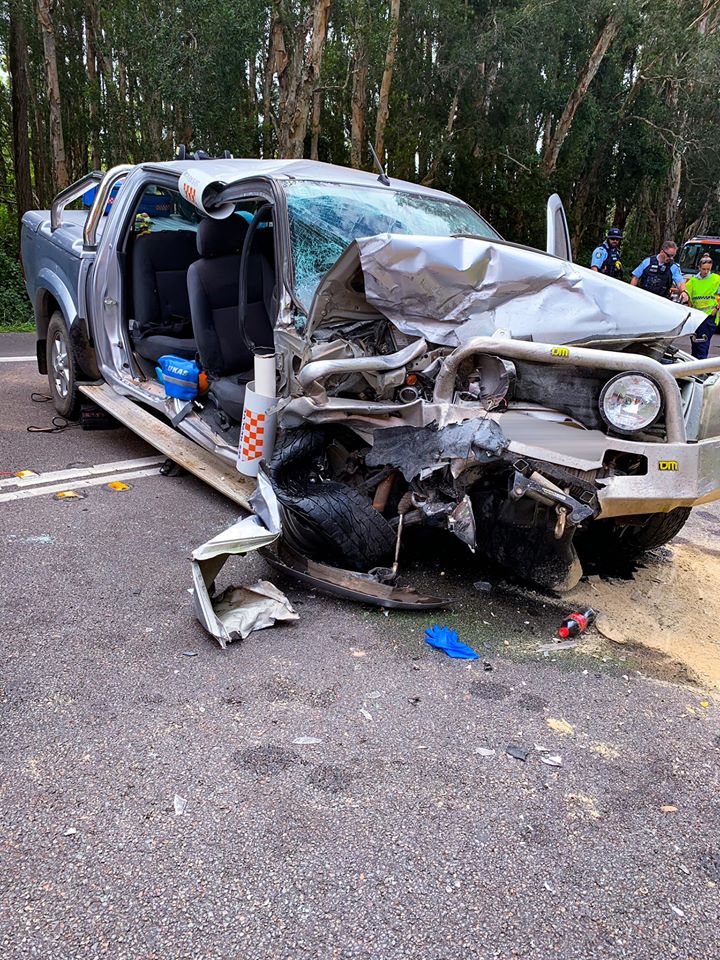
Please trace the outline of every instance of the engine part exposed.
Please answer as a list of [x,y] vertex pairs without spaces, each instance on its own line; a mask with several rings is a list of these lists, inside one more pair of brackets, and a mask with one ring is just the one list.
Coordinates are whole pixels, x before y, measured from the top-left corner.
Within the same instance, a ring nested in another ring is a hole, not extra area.
[[454,402],[467,403],[479,403],[487,410],[491,410],[501,405],[511,395],[516,377],[515,365],[511,361],[490,355],[479,354],[467,358],[461,363],[456,375],[456,386]]

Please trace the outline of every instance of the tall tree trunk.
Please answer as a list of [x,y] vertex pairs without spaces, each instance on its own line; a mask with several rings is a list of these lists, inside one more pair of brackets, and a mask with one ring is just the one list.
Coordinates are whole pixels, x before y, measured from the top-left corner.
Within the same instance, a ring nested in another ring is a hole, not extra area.
[[272,89],[273,77],[276,70],[275,63],[275,36],[279,13],[277,3],[273,8],[270,30],[267,46],[267,51],[263,75],[262,102],[263,117],[262,130],[262,158],[269,158],[272,154]]
[[593,80],[620,26],[619,20],[612,14],[605,21],[589,58],[582,70],[543,156],[542,167],[546,176],[551,176],[555,170],[561,148],[570,130],[578,109],[582,103]]
[[62,123],[60,90],[54,26],[52,16],[54,0],[37,0],[37,15],[42,35],[50,116],[50,131],[54,176],[54,188],[61,191],[69,182]]
[[684,111],[678,116],[679,81],[673,78],[668,84],[666,102],[677,125],[678,137],[673,144],[671,162],[666,179],[666,192],[664,210],[664,230],[666,238],[675,238],[678,224],[678,208],[682,176],[682,161],[681,144],[687,120],[687,116]]
[[29,92],[26,65],[28,55],[25,26],[19,3],[13,3],[10,10],[9,33],[9,68],[12,86],[11,92],[13,143],[13,160],[18,223],[19,227],[24,213],[33,206],[28,135],[28,114]]
[[[125,162],[129,152],[128,141],[128,133],[129,127],[128,116],[126,55],[124,50],[120,49],[115,51],[113,59],[117,64],[117,92],[118,112],[117,135],[118,152],[122,162]],[[161,154],[157,154],[153,159],[159,160],[163,159]]]
[[100,141],[100,122],[99,118],[100,104],[100,87],[97,66],[96,41],[94,25],[93,0],[89,0],[86,8],[85,29],[86,57],[86,69],[89,91],[90,145],[90,165],[92,170],[99,170],[101,164]]
[[385,132],[389,115],[389,103],[393,72],[396,58],[399,28],[400,8],[400,0],[390,0],[390,31],[379,97],[375,133],[375,149],[378,156],[382,161],[385,149]]
[[[327,31],[329,11],[331,0],[316,0],[312,16],[297,33],[288,56],[282,21],[277,24],[274,32],[275,54],[280,90],[279,113],[279,151],[281,157],[302,157],[306,133],[314,95],[318,86]],[[305,47],[309,34],[309,46],[305,54]]]
[[357,32],[356,41],[353,53],[352,77],[351,112],[351,166],[355,168],[362,168],[366,147],[365,141],[366,136],[367,87],[369,63],[369,54],[366,24],[362,24]]
[[49,207],[53,194],[53,183],[50,154],[49,139],[46,133],[45,114],[45,98],[37,88],[31,71],[27,75],[29,98],[29,102],[38,106],[29,113],[31,137],[30,146],[31,162],[33,173],[33,204],[42,208]]
[[318,149],[321,124],[322,98],[322,91],[317,89],[313,92],[312,101],[311,138],[310,149],[310,159],[318,161]]
[[458,110],[460,96],[465,80],[464,71],[460,76],[460,80],[449,109],[447,122],[441,138],[435,149],[435,154],[432,161],[427,169],[421,183],[425,186],[430,186],[434,180],[440,163],[443,157],[448,142],[452,139]]

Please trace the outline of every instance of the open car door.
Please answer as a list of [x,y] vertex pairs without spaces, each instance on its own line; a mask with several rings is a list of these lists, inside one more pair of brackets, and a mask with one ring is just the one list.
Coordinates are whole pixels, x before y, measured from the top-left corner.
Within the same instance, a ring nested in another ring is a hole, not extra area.
[[564,260],[571,261],[572,257],[569,230],[566,216],[562,202],[558,194],[553,194],[548,198],[547,207],[546,245],[547,252]]

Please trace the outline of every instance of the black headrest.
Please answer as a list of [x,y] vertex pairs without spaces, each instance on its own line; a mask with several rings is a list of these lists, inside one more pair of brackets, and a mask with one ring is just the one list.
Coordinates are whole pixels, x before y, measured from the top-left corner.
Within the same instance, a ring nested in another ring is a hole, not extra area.
[[200,222],[197,233],[197,249],[200,257],[208,258],[235,254],[241,252],[248,226],[247,222],[241,215],[234,214],[224,219],[205,219]]

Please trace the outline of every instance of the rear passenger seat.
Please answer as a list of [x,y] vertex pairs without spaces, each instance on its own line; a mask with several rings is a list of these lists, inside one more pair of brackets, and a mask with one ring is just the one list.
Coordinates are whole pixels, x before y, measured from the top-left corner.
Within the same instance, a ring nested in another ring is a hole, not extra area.
[[132,247],[132,279],[134,314],[132,337],[136,352],[145,359],[155,362],[163,355],[170,354],[193,360],[197,348],[193,337],[187,286],[187,270],[198,257],[195,231],[167,231],[135,236]]

